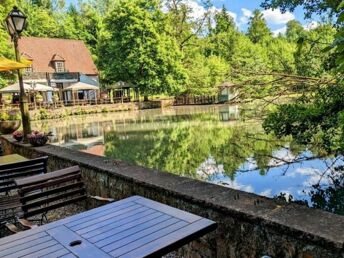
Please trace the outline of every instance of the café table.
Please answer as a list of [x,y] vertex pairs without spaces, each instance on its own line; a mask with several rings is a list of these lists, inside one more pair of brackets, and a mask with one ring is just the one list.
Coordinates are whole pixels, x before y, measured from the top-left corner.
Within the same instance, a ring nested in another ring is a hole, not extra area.
[[0,165],[4,165],[11,164],[24,161],[27,161],[28,159],[18,154],[10,154],[8,155],[0,156]]
[[94,209],[26,231],[0,239],[0,257],[6,258],[13,257],[83,257],[87,258],[126,257],[138,258],[143,257],[160,257],[216,229],[216,222],[195,215],[140,196],[133,196]]

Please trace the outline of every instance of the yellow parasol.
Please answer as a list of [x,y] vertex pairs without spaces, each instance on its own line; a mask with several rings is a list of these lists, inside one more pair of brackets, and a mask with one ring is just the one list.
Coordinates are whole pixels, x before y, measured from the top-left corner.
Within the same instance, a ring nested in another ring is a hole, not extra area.
[[33,62],[22,58],[21,62],[19,62],[13,61],[3,57],[0,57],[0,72],[3,71],[18,70],[18,69],[30,67],[30,66],[32,63]]

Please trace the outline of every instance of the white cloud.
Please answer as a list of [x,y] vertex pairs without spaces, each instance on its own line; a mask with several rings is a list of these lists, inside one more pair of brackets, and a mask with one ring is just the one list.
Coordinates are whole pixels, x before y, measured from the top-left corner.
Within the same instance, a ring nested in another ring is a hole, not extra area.
[[262,11],[263,16],[268,23],[275,24],[285,24],[289,21],[295,19],[295,17],[292,13],[288,12],[282,13],[279,9],[271,10],[273,9],[268,9]]
[[259,194],[259,195],[269,197],[273,196],[272,195],[272,189],[267,189],[265,190],[260,193]]
[[253,14],[252,11],[249,10],[245,8],[241,8],[242,14],[244,14],[240,17],[239,22],[241,24],[247,24],[249,22],[249,18],[252,17]]
[[308,23],[303,26],[305,30],[312,30],[316,28],[320,25],[317,21],[312,21]]
[[280,34],[285,34],[287,29],[287,27],[285,26],[283,27],[272,31],[273,35],[276,37]]

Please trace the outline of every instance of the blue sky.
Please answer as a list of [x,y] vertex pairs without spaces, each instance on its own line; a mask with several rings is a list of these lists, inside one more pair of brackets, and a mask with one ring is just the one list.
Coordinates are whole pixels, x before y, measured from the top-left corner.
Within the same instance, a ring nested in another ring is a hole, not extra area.
[[[229,12],[234,18],[239,29],[245,31],[247,28],[247,24],[248,20],[254,9],[261,9],[260,5],[263,0],[213,0],[214,5],[213,10],[220,9],[224,4]],[[298,8],[292,13],[288,12],[283,14],[278,10],[262,10],[265,18],[270,28],[276,35],[280,32],[284,32],[286,28],[285,26],[288,21],[294,19],[300,21],[305,27],[312,27],[316,26],[316,22],[309,20],[304,20],[304,13],[302,8]],[[194,16],[197,17],[201,16],[204,12],[204,8],[199,4],[199,0],[185,0],[194,10]],[[67,4],[72,3],[76,3],[78,0],[66,0]]]

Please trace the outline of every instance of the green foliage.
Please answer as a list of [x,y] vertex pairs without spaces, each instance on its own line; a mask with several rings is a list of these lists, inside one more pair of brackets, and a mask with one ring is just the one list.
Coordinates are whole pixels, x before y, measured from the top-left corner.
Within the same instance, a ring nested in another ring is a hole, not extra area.
[[134,1],[120,1],[108,15],[105,19],[104,24],[105,31],[103,32],[99,48],[99,56],[103,57],[99,62],[100,67],[104,70],[103,74],[107,81],[111,82],[116,81],[126,81],[138,86],[140,91],[143,95],[167,93],[171,94],[179,92],[185,80],[185,72],[180,61],[182,57],[175,40],[169,36],[169,28],[165,14],[160,9],[159,1],[150,1],[136,0]]
[[265,18],[264,20],[263,15],[258,9],[254,10],[253,15],[250,19],[249,26],[247,34],[253,43],[262,43],[267,41],[271,39],[272,38],[272,34],[266,23]]
[[212,94],[216,93],[218,85],[224,81],[229,72],[229,67],[227,63],[220,57],[214,55],[207,57],[206,56],[199,54],[194,55],[189,60],[185,62],[188,75],[188,80],[186,84],[186,88],[185,93],[192,95],[203,95]]
[[279,106],[277,110],[269,115],[264,122],[263,126],[266,131],[275,133],[277,136],[281,137],[287,135],[291,135],[298,141],[302,143],[311,143],[322,146],[321,147],[331,153],[334,152],[344,153],[344,145],[342,139],[344,139],[344,126],[344,104],[342,100],[344,95],[344,85],[322,88],[321,88],[316,92],[315,96],[303,99],[303,101],[295,104],[286,104]]
[[234,20],[228,13],[228,12],[224,5],[221,10],[221,11],[216,13],[214,18],[215,24],[215,28],[210,32],[217,34],[227,32],[232,30],[235,29],[236,26]]
[[286,25],[287,29],[286,30],[286,38],[291,42],[297,42],[301,36],[302,37],[305,32],[305,30],[300,22],[295,20],[290,20]]

